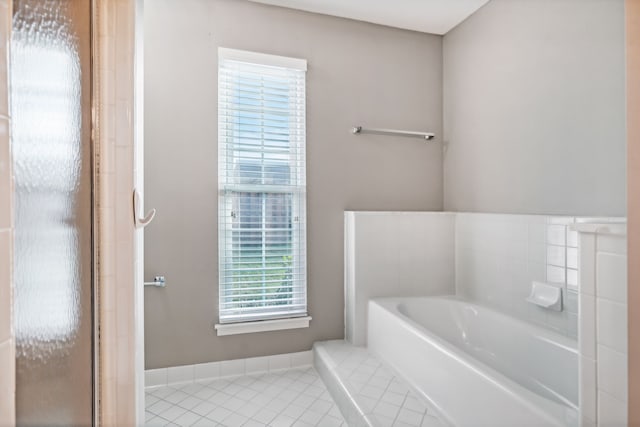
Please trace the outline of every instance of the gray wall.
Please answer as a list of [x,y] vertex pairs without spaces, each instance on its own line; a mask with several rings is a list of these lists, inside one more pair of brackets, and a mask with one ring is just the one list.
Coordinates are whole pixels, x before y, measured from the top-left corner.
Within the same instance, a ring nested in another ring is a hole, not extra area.
[[[343,210],[442,210],[442,157],[439,137],[442,133],[442,37],[435,36],[233,0],[152,0],[145,3],[145,168],[146,206],[158,208],[157,220],[145,231],[145,278],[160,274],[167,275],[167,288],[145,290],[145,336],[146,368],[152,368],[307,350],[315,340],[343,338]],[[211,326],[217,321],[217,46],[305,58],[309,61],[307,100],[308,218],[308,289],[309,311],[313,318],[309,329],[223,337],[217,337]],[[382,127],[431,130],[439,136],[434,144],[388,137],[349,135],[349,128],[359,124]]]
[[444,117],[446,149],[444,157],[445,209],[460,211],[625,216],[625,161],[624,10],[622,0],[493,0],[444,37]]

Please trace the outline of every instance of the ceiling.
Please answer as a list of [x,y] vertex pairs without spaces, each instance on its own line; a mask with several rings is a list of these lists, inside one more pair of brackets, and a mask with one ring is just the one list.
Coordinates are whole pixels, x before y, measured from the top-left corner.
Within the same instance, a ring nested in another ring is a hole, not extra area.
[[346,18],[417,31],[442,35],[449,31],[489,1],[490,0],[250,0],[256,2]]

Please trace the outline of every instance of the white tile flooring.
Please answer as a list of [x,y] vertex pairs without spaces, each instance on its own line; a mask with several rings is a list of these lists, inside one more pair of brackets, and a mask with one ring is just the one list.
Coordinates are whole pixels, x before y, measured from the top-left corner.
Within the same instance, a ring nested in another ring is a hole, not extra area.
[[146,426],[212,426],[237,427],[242,426],[255,427],[268,426],[273,427],[290,426],[303,427],[316,426],[323,427],[346,426],[344,419],[328,392],[324,384],[312,367],[289,370],[177,385],[158,387],[146,391]]
[[[399,377],[389,368],[368,352],[366,348],[353,346],[341,340],[324,342],[316,344],[317,348],[316,358],[321,357],[339,379],[341,386],[345,387],[352,399],[367,419],[369,423],[376,427],[443,427],[434,409],[427,404],[404,380]],[[348,421],[354,424],[358,422],[348,414]]]

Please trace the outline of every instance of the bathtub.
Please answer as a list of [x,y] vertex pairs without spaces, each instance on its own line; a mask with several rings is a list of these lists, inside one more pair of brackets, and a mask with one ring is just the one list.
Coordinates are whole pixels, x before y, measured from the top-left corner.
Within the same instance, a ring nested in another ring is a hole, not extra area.
[[370,351],[391,366],[414,387],[435,407],[442,419],[454,426],[578,426],[578,357],[576,341],[542,328],[521,321],[488,308],[453,297],[413,297],[409,298],[385,298],[370,300],[368,314],[368,346]]

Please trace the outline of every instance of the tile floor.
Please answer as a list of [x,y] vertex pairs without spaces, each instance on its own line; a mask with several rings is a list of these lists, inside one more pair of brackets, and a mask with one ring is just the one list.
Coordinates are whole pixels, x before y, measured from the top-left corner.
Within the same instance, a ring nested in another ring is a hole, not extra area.
[[346,426],[344,419],[328,392],[324,384],[312,367],[244,376],[153,388],[146,391],[146,426],[203,426],[246,427],[316,426],[323,427]]
[[[339,379],[339,383],[348,391],[350,397],[358,407],[369,423],[377,427],[440,427],[444,425],[438,418],[434,409],[427,404],[406,382],[364,348],[354,346],[341,340],[317,343],[318,349],[322,349],[320,353],[316,353],[316,357],[323,357],[325,362]],[[358,422],[349,417],[348,421],[354,424]]]

